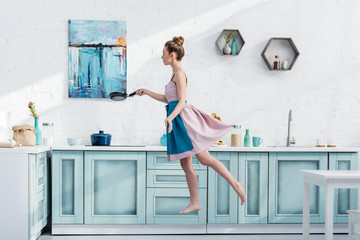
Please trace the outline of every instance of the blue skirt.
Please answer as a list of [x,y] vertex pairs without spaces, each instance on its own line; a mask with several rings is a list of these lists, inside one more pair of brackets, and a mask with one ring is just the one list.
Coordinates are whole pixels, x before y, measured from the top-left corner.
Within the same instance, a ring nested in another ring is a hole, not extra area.
[[[167,153],[168,155],[177,154],[189,151],[193,149],[194,148],[192,143],[189,137],[180,114],[178,114],[172,121],[172,130],[169,134],[168,131],[168,125],[166,130],[167,136]],[[167,116],[168,116],[172,113],[179,101],[171,101],[173,102],[169,102],[167,106],[166,104]]]

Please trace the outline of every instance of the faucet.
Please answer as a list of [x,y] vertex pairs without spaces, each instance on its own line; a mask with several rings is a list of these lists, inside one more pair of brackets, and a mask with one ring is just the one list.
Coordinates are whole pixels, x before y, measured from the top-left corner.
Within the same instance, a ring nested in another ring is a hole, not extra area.
[[294,137],[290,140],[290,134],[291,130],[290,132],[291,127],[290,129],[291,124],[290,123],[292,120],[292,110],[290,109],[288,117],[288,131],[287,142],[286,146],[288,147],[292,145],[295,145],[296,143],[296,141]]

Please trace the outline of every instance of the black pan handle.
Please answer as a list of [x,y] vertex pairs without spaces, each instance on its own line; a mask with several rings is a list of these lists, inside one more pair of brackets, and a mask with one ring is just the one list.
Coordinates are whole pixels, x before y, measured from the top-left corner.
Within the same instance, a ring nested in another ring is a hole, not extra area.
[[135,95],[136,93],[136,91],[131,93],[127,96],[131,97]]

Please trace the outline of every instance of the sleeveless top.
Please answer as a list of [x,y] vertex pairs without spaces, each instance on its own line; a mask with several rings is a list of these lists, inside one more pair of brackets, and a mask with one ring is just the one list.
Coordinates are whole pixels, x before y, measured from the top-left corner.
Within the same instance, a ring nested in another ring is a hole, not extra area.
[[[172,121],[172,126],[173,130],[168,134],[168,127],[166,131],[167,135],[167,148],[168,160],[174,160],[186,158],[192,156],[205,150],[231,130],[232,126],[221,122],[189,104],[185,104],[184,108],[181,111]],[[165,95],[168,102],[166,106],[167,112],[167,116],[169,116],[178,104],[178,97],[176,84],[170,80],[170,81],[165,87]],[[174,77],[177,72],[182,70],[179,70],[174,73],[171,79]]]

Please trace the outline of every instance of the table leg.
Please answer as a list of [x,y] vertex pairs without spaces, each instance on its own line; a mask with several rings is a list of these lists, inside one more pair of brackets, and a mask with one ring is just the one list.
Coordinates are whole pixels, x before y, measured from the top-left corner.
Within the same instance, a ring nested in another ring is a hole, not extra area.
[[310,217],[310,184],[306,182],[304,182],[303,197],[303,238],[304,240],[308,240],[309,238]]
[[328,184],[325,188],[325,239],[328,240],[333,240],[333,213],[334,191],[334,187],[332,184]]

